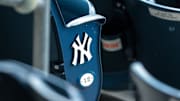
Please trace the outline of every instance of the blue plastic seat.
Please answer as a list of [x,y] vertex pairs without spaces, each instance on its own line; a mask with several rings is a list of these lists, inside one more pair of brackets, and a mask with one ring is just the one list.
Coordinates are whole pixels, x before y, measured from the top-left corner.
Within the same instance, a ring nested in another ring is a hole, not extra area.
[[[33,66],[42,70],[46,72],[50,72],[61,78],[65,78],[65,80],[71,83],[79,89],[86,101],[93,101],[98,100],[100,93],[102,82],[101,83],[102,77],[101,71],[100,54],[99,49],[100,45],[99,38],[100,38],[101,24],[104,23],[105,19],[103,16],[96,14],[95,10],[91,3],[87,0],[76,1],[72,0],[51,0],[51,31],[50,35],[46,33],[48,33],[49,25],[47,20],[49,16],[46,15],[46,13],[42,16],[42,10],[46,9],[38,9],[34,12],[24,15],[17,14],[12,8],[6,7],[1,7],[0,11],[5,13],[1,16],[0,14],[0,27],[2,28],[0,38],[0,44],[2,48],[0,51],[0,60],[8,59],[12,59],[20,61]],[[39,14],[43,19],[38,19]],[[49,45],[49,41],[51,41],[50,47]],[[43,28],[40,26],[44,26]]]
[[[1,48],[0,55],[0,90],[1,88],[0,95],[0,100],[5,101],[15,101],[13,100],[20,101],[60,101],[58,100],[67,101],[82,101],[82,97],[76,88],[69,84],[65,81],[52,75],[47,73],[46,66],[49,67],[46,62],[49,58],[49,52],[47,48],[49,45],[49,35],[47,39],[50,17],[50,7],[49,9],[50,3],[47,1],[41,1],[42,5],[38,3],[35,8],[36,0],[33,3],[33,0],[27,0],[25,1],[21,0],[17,0],[12,1],[7,0],[5,1],[0,1],[0,8],[1,12],[3,12],[3,15],[0,15],[1,29],[0,31],[1,35],[1,39],[0,44]],[[12,59],[17,60],[22,62],[12,61],[2,61],[2,60]],[[34,63],[33,58],[38,59],[43,59],[39,60]],[[35,69],[35,65],[36,66],[43,66],[41,67],[36,67],[40,69]],[[41,14],[38,14],[40,10]],[[48,43],[44,43],[45,40]],[[23,64],[27,63],[31,65]],[[31,9],[32,5],[34,7]],[[39,54],[36,56],[38,52]],[[37,47],[34,49],[32,48]],[[39,51],[43,53],[39,53],[40,52]]]
[[[54,19],[55,25],[57,29],[58,37],[58,42],[61,46],[62,53],[63,57],[65,76],[66,80],[77,86],[80,90],[86,101],[93,101],[98,100],[102,83],[101,80],[102,80],[100,56],[100,50],[99,52],[100,42],[101,24],[104,23],[105,19],[103,16],[96,14],[95,10],[91,3],[87,0],[78,1],[70,0],[53,0],[51,3],[51,8],[52,6],[51,12],[52,16]],[[72,12],[78,12],[78,13],[72,16]],[[81,50],[77,48],[80,46]],[[84,43],[84,46],[82,46],[82,43]],[[81,53],[84,52],[86,53]]]
[[[142,61],[145,66],[155,77],[164,82],[166,82],[171,85],[180,88],[180,81],[178,77],[180,69],[179,67],[180,65],[179,59],[180,55],[179,50],[180,52],[179,42],[180,44],[180,33],[179,35],[180,29],[180,21],[179,17],[180,13],[180,9],[169,6],[168,6],[154,2],[157,0],[126,0],[126,3],[129,14],[133,24],[132,24],[135,31],[134,36],[135,34],[136,44],[136,57],[138,61]],[[173,0],[170,2],[173,3]]]
[[129,61],[132,56],[126,54],[130,53],[131,41],[131,34],[129,30],[129,20],[127,16],[127,14],[124,3],[124,0],[89,0],[95,5],[96,9],[97,12],[104,15],[107,19],[106,24],[104,24],[102,28],[101,44],[101,56],[103,72],[103,89],[108,90],[115,90],[113,91],[128,89],[129,77],[128,71],[129,69]]
[[1,94],[0,99],[2,101],[83,101],[79,91],[77,91],[79,90],[68,83],[66,81],[56,77],[53,75],[46,75],[41,71],[37,69],[33,68],[29,65],[25,64],[21,62],[9,60],[10,61],[0,61],[0,96]]
[[[143,65],[142,63],[138,62],[134,62],[131,66],[131,77],[135,84],[136,88],[136,94],[137,92],[136,100],[139,101],[180,101],[180,91],[177,87],[173,86],[171,86],[167,83],[157,79],[154,75],[152,75],[151,71],[147,71]],[[171,75],[169,74],[168,74],[169,76]]]

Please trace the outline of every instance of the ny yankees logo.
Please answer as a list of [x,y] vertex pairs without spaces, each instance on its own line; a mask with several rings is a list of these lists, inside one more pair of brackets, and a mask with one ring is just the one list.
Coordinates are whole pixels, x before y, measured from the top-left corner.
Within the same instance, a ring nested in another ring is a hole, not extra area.
[[92,42],[92,38],[87,35],[89,34],[85,33],[84,34],[83,42],[81,43],[79,34],[76,38],[76,40],[77,41],[73,42],[72,47],[74,50],[74,57],[72,63],[75,67],[76,66],[79,59],[80,63],[80,64],[84,64],[85,62],[85,55],[87,59],[89,62],[92,58],[92,55],[90,51],[90,47]]

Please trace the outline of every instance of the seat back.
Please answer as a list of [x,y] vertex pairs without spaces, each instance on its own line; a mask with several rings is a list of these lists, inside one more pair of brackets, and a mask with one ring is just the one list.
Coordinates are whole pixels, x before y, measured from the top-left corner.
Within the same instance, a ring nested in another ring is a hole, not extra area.
[[[103,89],[110,90],[119,90],[126,89],[128,88],[129,76],[128,78],[129,63],[128,59],[133,57],[126,54],[128,49],[128,53],[130,53],[131,39],[131,34],[129,28],[129,21],[125,7],[124,2],[123,0],[91,0],[95,7],[96,7],[96,11],[99,13],[104,15],[107,19],[106,24],[104,24],[102,28],[101,45],[101,56],[103,72]],[[102,4],[103,2],[103,6]]]
[[52,101],[82,101],[82,96],[81,96],[79,91],[71,85],[65,81],[52,75],[46,75],[41,71],[37,69],[33,69],[30,65],[25,64],[21,62],[13,61],[1,61],[0,64],[0,90],[1,88],[0,95],[0,100],[5,101]]
[[[180,20],[178,16],[180,15],[180,10],[179,8],[175,8],[168,6],[162,5],[157,3],[152,0],[126,0],[126,4],[132,21],[135,32],[136,46],[136,57],[138,61],[142,61],[146,68],[157,78],[173,86],[180,88],[180,80],[178,79],[180,62],[179,63],[180,52],[179,54],[180,49],[179,45],[180,39],[180,33],[179,35],[180,29]],[[170,74],[170,76],[168,75],[166,74]]]
[[[99,41],[101,26],[105,19],[104,17],[96,14],[94,8],[91,3],[87,0],[78,1],[70,0],[51,0],[51,10],[52,26],[51,35],[49,35],[49,18],[48,14],[50,13],[48,9],[49,8],[48,2],[45,2],[46,5],[37,7],[33,13],[26,16],[30,19],[25,19],[23,14],[22,20],[19,16],[18,18],[13,20],[13,22],[1,21],[5,23],[7,22],[10,24],[1,32],[5,33],[9,33],[9,35],[6,34],[1,36],[9,38],[9,41],[3,39],[2,46],[5,47],[3,52],[4,52],[1,59],[16,59],[29,64],[32,64],[33,66],[42,70],[47,74],[51,70],[57,74],[62,74],[66,80],[79,88],[86,99],[86,101],[90,101],[97,100],[99,96],[101,87],[101,68],[99,48],[100,46]],[[12,13],[15,11],[9,10],[4,18],[9,17],[8,13]],[[14,26],[9,26],[15,29],[11,31],[9,27],[8,27],[12,22]],[[11,37],[10,33],[15,33],[15,37]],[[53,64],[51,68],[49,68],[49,61]],[[49,48],[49,40],[51,36],[51,45]],[[24,23],[20,20],[29,21]],[[26,28],[25,24],[31,27]],[[17,17],[17,14],[12,15]],[[49,55],[49,49],[51,50]],[[15,27],[18,25],[19,28]],[[9,43],[10,45],[5,44]],[[48,58],[51,57],[52,59]]]
[[[2,23],[1,27],[4,28],[1,30],[2,34],[1,33],[3,39],[1,43],[3,47],[3,51],[0,53],[2,54],[1,59],[11,58],[13,59],[17,59],[28,63],[42,70],[47,73],[49,68],[49,40],[50,40],[49,36],[49,32],[50,26],[49,28],[50,6],[50,1],[48,0],[47,1],[41,0],[25,0],[27,1],[21,0],[16,0],[12,1],[7,0],[5,1],[1,1],[0,4],[2,8],[2,12],[6,13],[2,16]],[[43,5],[40,4],[40,2],[43,2]],[[13,50],[15,51],[10,51]]]
[[6,59],[13,59],[17,60],[30,64],[32,64],[32,49],[33,25],[33,13],[27,15],[23,15],[19,14],[9,7],[6,7],[0,6],[0,11],[4,13],[0,15],[0,28],[1,26],[0,35],[0,47],[1,45],[0,58],[1,60]]
[[180,101],[180,90],[176,88],[169,85],[168,84],[161,81],[160,81],[152,75],[151,74],[151,73],[147,71],[143,65],[139,62],[136,62],[131,65],[131,77],[135,84],[136,90],[136,100],[139,101]]
[[[100,53],[99,49],[100,45],[100,36],[101,24],[104,23],[105,19],[103,16],[96,14],[95,10],[91,3],[87,0],[78,1],[70,0],[53,0],[51,4],[52,9],[51,10],[52,15],[56,26],[59,40],[59,43],[61,46],[63,56],[65,76],[66,80],[77,86],[80,90],[86,101],[91,101],[98,100],[101,88],[102,82],[101,66],[100,59]],[[71,11],[79,11],[78,16],[77,15],[73,16],[67,14],[71,14]],[[65,6],[65,5],[69,5],[70,6]],[[85,5],[87,6],[82,6]]]

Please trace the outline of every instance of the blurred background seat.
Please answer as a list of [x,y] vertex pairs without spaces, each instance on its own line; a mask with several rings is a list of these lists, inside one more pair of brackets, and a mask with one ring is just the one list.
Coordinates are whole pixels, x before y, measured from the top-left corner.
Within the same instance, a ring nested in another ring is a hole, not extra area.
[[[32,0],[27,1],[20,0],[16,1],[10,1],[0,1],[0,11],[4,13],[0,17],[0,23],[1,21],[0,28],[1,26],[0,35],[0,45],[2,48],[0,52],[0,90],[1,88],[0,95],[0,100],[5,101],[60,101],[58,100],[67,101],[82,101],[82,97],[76,88],[69,84],[65,81],[52,75],[47,73],[45,69],[47,65],[49,67],[48,63],[46,63],[46,59],[48,60],[49,48],[49,36],[46,38],[49,33],[50,9],[50,3],[48,1],[42,1],[43,5],[37,7],[37,10],[35,6],[37,2]],[[38,64],[34,63],[33,58],[37,61],[36,57],[43,60],[38,60]],[[32,7],[34,7],[31,11],[25,11]],[[12,59],[16,61],[2,61]],[[41,47],[43,51],[37,50]],[[38,65],[40,67],[36,67],[37,69],[34,67]],[[39,47],[35,46],[39,44]],[[42,54],[38,52],[39,51],[43,53]],[[21,61],[20,63],[16,60]],[[38,49],[33,49],[35,47]],[[40,56],[43,55],[43,58]],[[38,13],[40,10],[40,14]],[[42,42],[47,41],[44,43]],[[45,58],[45,63],[44,61]]]
[[[71,83],[78,88],[79,88],[80,92],[87,101],[98,100],[101,88],[102,82],[101,67],[100,63],[99,50],[100,44],[99,40],[101,28],[101,24],[105,23],[105,17],[100,15],[96,14],[95,10],[92,4],[87,0],[74,1],[72,0],[55,0],[51,1],[51,5],[46,4],[47,0],[43,0],[39,2],[45,2],[46,6],[44,5],[35,8],[35,11],[30,12],[27,14],[18,14],[14,8],[17,5],[11,7],[7,6],[1,6],[0,11],[5,13],[0,17],[0,27],[2,28],[0,31],[0,46],[2,46],[2,50],[0,50],[0,60],[4,60],[9,59],[17,60],[30,65],[43,71],[47,74],[51,73],[60,78],[62,78]],[[83,42],[86,33],[87,37],[88,36],[88,40],[92,38],[92,44],[88,42],[84,45],[90,45],[90,52],[92,55],[92,59],[88,61],[88,58],[84,52],[88,46],[84,46],[84,50],[81,55],[81,50],[77,50],[80,57],[84,58],[85,62],[80,64],[80,58],[75,58],[77,61],[77,65],[72,64],[73,57],[75,57],[75,53],[71,43],[77,43],[76,39],[77,39],[79,35],[81,42]],[[51,18],[51,26],[50,23],[50,16]],[[52,30],[50,31],[50,25]],[[90,76],[85,75],[88,74],[90,74]],[[44,13],[45,9],[47,11]],[[87,83],[92,82],[89,84]],[[51,11],[51,16],[50,15]]]
[[[135,84],[136,90],[136,100],[139,101],[180,101],[180,91],[178,87],[176,86],[172,86],[167,83],[168,82],[163,82],[155,77],[156,76],[152,75],[151,71],[149,71],[144,67],[142,63],[138,62],[134,62],[131,66],[131,77]],[[172,74],[168,73],[170,74],[167,75],[171,77]],[[176,78],[172,78],[170,79],[174,79]],[[177,77],[179,77],[178,74]],[[160,73],[159,75],[161,75]]]
[[132,51],[133,45],[133,41],[128,14],[128,13],[124,4],[124,0],[105,0],[107,1],[101,0],[91,0],[95,7],[98,13],[99,13],[107,17],[106,25],[105,23],[102,28],[101,47],[101,56],[103,71],[103,89],[113,91],[127,90],[128,89],[129,81],[129,76],[128,72],[129,68],[129,64],[133,58],[133,49]]
[[[180,15],[180,10],[179,8],[175,8],[172,6],[168,6],[158,3],[154,2],[151,0],[127,0],[126,2],[128,13],[129,11],[130,19],[132,20],[133,26],[135,32],[136,48],[135,52],[136,54],[136,60],[141,61],[148,71],[151,71],[152,75],[164,82],[165,82],[172,86],[180,87],[180,81],[178,77],[176,76],[179,74],[180,68],[179,70],[180,62],[179,63],[180,52],[179,54],[180,49],[179,45],[180,41],[180,33],[179,35],[180,29],[180,20],[178,16]],[[171,2],[172,4],[176,4],[178,3],[172,0]],[[167,1],[159,0],[158,1],[166,2]],[[170,74],[172,75],[167,75]]]
[[52,75],[46,75],[41,71],[37,69],[32,68],[30,65],[25,64],[21,62],[9,60],[10,61],[0,61],[0,100],[3,101],[83,101],[79,91],[71,85],[65,81]]
[[19,14],[12,8],[8,7],[0,6],[0,12],[2,12],[4,13],[0,15],[0,34],[0,44],[1,48],[0,53],[0,58],[1,60],[6,59],[12,59],[21,61],[25,63],[33,65],[32,64],[32,54],[33,48],[32,50],[33,38],[33,13],[31,13],[27,15],[23,15]]

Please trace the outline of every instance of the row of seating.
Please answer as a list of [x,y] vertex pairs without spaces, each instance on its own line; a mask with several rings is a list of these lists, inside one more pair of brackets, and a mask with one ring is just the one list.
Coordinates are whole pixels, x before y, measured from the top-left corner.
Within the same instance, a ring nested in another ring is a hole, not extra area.
[[[116,92],[117,90],[120,91],[128,88],[129,82],[128,73],[127,71],[130,71],[130,78],[134,80],[136,92],[136,101],[180,101],[180,92],[179,88],[180,83],[179,76],[180,72],[179,65],[179,60],[180,56],[179,51],[179,43],[180,38],[179,33],[180,32],[179,28],[180,24],[179,21],[180,11],[179,0],[109,0],[105,1],[101,0],[91,0],[94,4],[97,9],[97,12],[101,13],[107,17],[107,21],[105,25],[102,30],[102,60],[104,81],[103,82],[103,89],[112,91]],[[131,57],[127,54],[130,50],[131,47],[135,56]],[[130,66],[127,64],[131,64],[132,61],[126,59],[133,58],[137,61]],[[103,1],[104,5],[101,5]],[[116,46],[112,45],[116,44]],[[131,69],[129,70],[129,66]]]
[[[86,0],[79,1],[65,0],[52,0],[50,5],[50,0],[40,0],[36,2],[32,0],[18,0],[13,2],[9,0],[6,1],[0,1],[0,5],[4,5],[0,9],[3,13],[0,17],[0,34],[0,44],[1,48],[0,55],[1,62],[0,63],[0,95],[1,93],[0,100],[5,101],[19,100],[40,101],[84,101],[95,101],[99,99],[100,92],[102,83],[101,78],[102,73],[100,64],[99,41],[101,25],[105,19],[103,16],[96,14],[94,8],[90,2]],[[127,9],[134,24],[134,29],[136,33],[136,56],[137,60],[143,63],[136,62],[131,65],[131,77],[134,82],[136,91],[136,101],[176,101],[180,100],[180,96],[178,74],[179,76],[178,67],[178,35],[178,17],[179,9],[168,7],[157,4],[152,0],[126,0]],[[42,7],[40,3],[44,2]],[[51,18],[51,23],[49,22]]]

